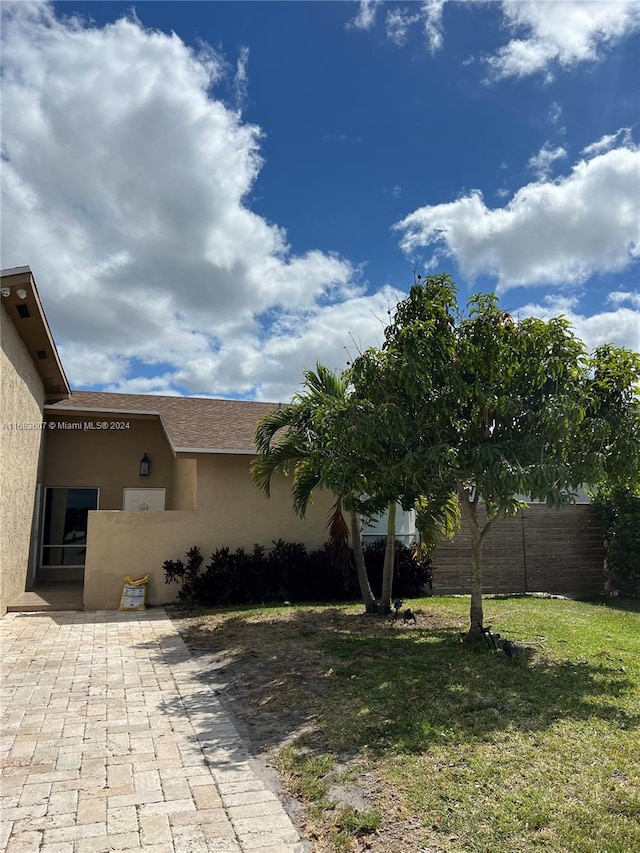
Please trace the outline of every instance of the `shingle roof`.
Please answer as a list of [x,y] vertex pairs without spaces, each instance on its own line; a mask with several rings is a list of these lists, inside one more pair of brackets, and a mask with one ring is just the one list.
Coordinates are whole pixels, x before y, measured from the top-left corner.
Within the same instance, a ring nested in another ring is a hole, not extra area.
[[74,391],[70,397],[45,407],[47,411],[111,412],[155,414],[159,415],[174,451],[194,450],[243,453],[254,452],[253,436],[258,420],[269,412],[277,408],[279,404],[203,398],[125,394],[87,391]]

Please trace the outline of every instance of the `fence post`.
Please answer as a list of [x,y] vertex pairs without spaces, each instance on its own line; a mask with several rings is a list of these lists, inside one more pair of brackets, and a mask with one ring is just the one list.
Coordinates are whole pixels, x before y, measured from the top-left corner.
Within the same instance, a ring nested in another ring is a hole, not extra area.
[[522,546],[523,556],[524,578],[524,589],[525,595],[528,591],[527,566],[526,544],[525,529],[525,508],[521,509],[522,526]]

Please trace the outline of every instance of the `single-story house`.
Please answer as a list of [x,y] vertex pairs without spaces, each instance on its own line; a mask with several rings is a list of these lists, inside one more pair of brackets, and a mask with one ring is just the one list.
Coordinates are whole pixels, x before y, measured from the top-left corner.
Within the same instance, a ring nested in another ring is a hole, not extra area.
[[304,521],[292,514],[288,481],[278,477],[267,501],[250,480],[249,464],[254,455],[253,436],[257,421],[279,404],[229,400],[72,391],[66,378],[29,267],[2,271],[2,352],[1,395],[2,415],[0,615],[25,588],[52,581],[83,582],[83,604],[88,610],[117,608],[125,576],[149,575],[148,602],[155,605],[173,600],[177,587],[164,585],[163,560],[180,556],[194,544],[206,549],[267,544],[276,539],[303,542],[312,549],[326,541],[326,519],[332,496],[320,493]]
[[[254,486],[248,469],[255,452],[252,438],[258,420],[279,404],[231,400],[71,391],[28,266],[1,272],[0,568],[0,616],[27,589],[74,584],[80,605],[88,609],[116,609],[125,577],[149,576],[148,603],[161,604],[174,600],[177,587],[164,585],[163,561],[182,556],[193,544],[201,547],[205,556],[221,546],[250,548],[256,543],[268,546],[273,540],[303,542],[312,550],[326,540],[326,519],[333,497],[321,491],[303,521],[292,513],[288,482],[282,476],[274,480],[271,499],[265,499]],[[484,547],[486,592],[522,592],[589,593],[601,591],[604,582],[602,532],[591,506],[584,504],[563,512],[535,504],[495,526]],[[435,551],[434,590],[459,593],[469,591],[469,535],[464,531]]]

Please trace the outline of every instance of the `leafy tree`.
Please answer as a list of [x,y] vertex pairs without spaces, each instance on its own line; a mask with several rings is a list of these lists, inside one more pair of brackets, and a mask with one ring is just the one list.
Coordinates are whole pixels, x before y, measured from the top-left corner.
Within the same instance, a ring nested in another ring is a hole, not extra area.
[[[423,544],[422,553],[432,549],[441,538],[450,538],[459,527],[460,514],[452,486],[442,481],[439,463],[431,465],[432,457],[425,451],[434,440],[433,422],[442,412],[433,406],[436,391],[440,395],[445,376],[451,371],[451,355],[444,332],[454,326],[451,309],[455,304],[455,290],[447,277],[440,277],[432,282],[438,290],[437,298],[432,300],[431,307],[441,309],[439,317],[433,309],[427,324],[434,333],[430,338],[425,333],[426,327],[408,328],[392,340],[391,325],[385,330],[385,343],[381,349],[372,348],[359,355],[349,368],[348,377],[354,389],[347,403],[347,423],[329,432],[337,436],[350,432],[358,434],[359,457],[353,461],[362,467],[362,457],[367,461],[366,493],[375,498],[367,507],[370,514],[380,510],[380,499],[389,507],[386,556],[380,609],[388,613],[391,605],[395,539],[395,515],[397,502],[407,509],[417,509],[417,523]],[[396,312],[396,321],[407,310],[415,310],[400,302]],[[429,413],[430,425],[425,431],[417,426],[423,419]],[[335,457],[337,464],[346,465],[336,446]],[[400,390],[405,386],[412,391],[413,398]],[[411,292],[418,298],[420,291]],[[421,463],[415,464],[416,455]]]
[[[402,486],[397,462],[403,460],[404,450],[401,436],[396,436],[392,428],[397,416],[393,409],[396,403],[383,400],[384,392],[380,383],[375,382],[357,395],[347,384],[352,375],[337,377],[321,365],[304,373],[304,392],[295,396],[291,404],[266,415],[256,429],[256,445],[259,455],[252,464],[252,475],[259,488],[268,496],[271,477],[276,471],[293,474],[292,492],[294,511],[303,517],[314,489],[323,486],[337,495],[330,524],[338,544],[344,539],[340,522],[342,510],[349,514],[352,546],[361,593],[368,612],[390,613],[391,609],[393,576],[395,564],[395,523],[397,502],[402,501],[407,509],[414,507],[415,495]],[[368,579],[362,545],[360,518],[378,515],[386,509],[388,513],[387,535],[380,601],[376,603]],[[421,499],[419,518],[424,541],[435,542],[440,534],[450,534],[457,516],[455,508],[445,502],[443,507],[437,508],[432,497]]]
[[[471,601],[469,639],[481,636],[483,624],[482,585],[482,550],[485,539],[498,519],[517,513],[523,495],[559,507],[571,501],[573,492],[581,483],[624,478],[628,466],[638,465],[638,407],[634,389],[640,376],[638,355],[610,347],[601,348],[590,357],[563,317],[544,321],[530,317],[519,322],[501,310],[494,294],[478,294],[470,299],[467,316],[461,317],[451,277],[440,275],[417,281],[387,327],[382,350],[366,351],[352,368],[356,391],[377,381],[387,397],[378,422],[379,441],[391,429],[394,445],[404,448],[395,461],[392,475],[405,500],[435,491],[438,501],[455,492],[471,536]],[[484,518],[478,512],[481,500],[485,509]]]
[[594,499],[594,504],[603,523],[607,562],[605,591],[612,595],[620,592],[624,596],[640,597],[640,488],[636,489],[617,487],[612,488],[604,486],[600,488]]
[[[345,498],[345,505],[362,517],[371,518],[387,510],[387,534],[381,593],[378,609],[383,614],[391,612],[393,572],[395,563],[395,526],[397,502],[400,498],[395,459],[402,457],[402,448],[385,418],[385,407],[374,393],[369,396],[355,394],[352,389],[334,409],[322,413],[318,423],[327,457],[325,471],[333,484],[349,484],[351,488]],[[380,429],[380,422],[388,424],[386,429]]]
[[[594,502],[604,526],[607,555],[607,583],[609,588],[627,595],[640,596],[640,400],[634,386],[634,377],[638,377],[638,354],[617,350],[607,345],[595,351],[592,387],[599,417],[586,423],[596,449],[590,461],[596,465],[599,473],[591,481],[597,483]],[[615,455],[622,441],[626,452],[619,466]]]
[[315,488],[325,487],[337,496],[329,522],[330,530],[336,531],[339,543],[343,537],[343,528],[340,522],[343,506],[348,510],[354,560],[361,593],[367,612],[377,612],[378,608],[368,580],[362,546],[361,529],[356,499],[358,483],[348,479],[345,472],[335,467],[322,425],[335,409],[347,399],[347,386],[344,380],[317,363],[315,371],[309,370],[304,373],[304,391],[295,395],[291,403],[267,414],[258,424],[255,435],[255,444],[258,454],[251,464],[251,473],[257,487],[269,498],[271,479],[275,473],[292,474],[292,497],[294,511],[303,518]]

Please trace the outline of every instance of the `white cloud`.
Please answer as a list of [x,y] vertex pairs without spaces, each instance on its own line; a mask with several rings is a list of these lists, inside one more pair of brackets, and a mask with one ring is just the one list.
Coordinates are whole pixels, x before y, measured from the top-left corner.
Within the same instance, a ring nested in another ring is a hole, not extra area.
[[608,301],[613,303],[615,305],[619,305],[626,302],[635,307],[640,309],[640,292],[636,291],[613,291],[608,296]]
[[[100,28],[58,18],[48,4],[3,4],[3,91],[2,248],[3,266],[30,264],[45,302],[47,313],[73,385],[128,382],[133,358],[157,366],[169,377],[185,359],[222,362],[220,351],[230,342],[259,334],[258,314],[281,310],[307,312],[356,296],[351,263],[339,256],[317,250],[294,256],[283,230],[250,210],[248,198],[262,164],[259,148],[261,132],[211,93],[229,65],[208,48],[192,51],[177,36],[144,29],[133,17]],[[246,84],[247,52],[241,52],[235,79],[237,86]],[[216,371],[222,387],[232,387],[222,371]],[[217,393],[216,387],[202,386],[199,391]]]
[[[184,396],[181,392],[177,391],[173,385],[174,377],[171,373],[154,377],[135,377],[112,384],[106,385],[103,390],[107,392],[113,392],[129,394],[173,396]],[[151,401],[148,408],[153,411],[153,404]],[[199,396],[214,396],[212,395],[200,394]]]
[[[443,34],[442,21],[444,7],[449,0],[422,0],[420,4],[412,2],[411,11],[404,7],[396,7],[388,9],[385,18],[385,27],[387,37],[398,46],[405,45],[409,29],[416,24],[422,23],[423,31],[430,51],[434,53],[442,47],[443,41]],[[360,0],[359,11],[355,18],[349,22],[348,27],[367,31],[372,29],[375,23],[378,8],[383,0]]]
[[408,35],[409,28],[421,18],[418,14],[410,15],[406,10],[400,9],[393,9],[388,11],[385,20],[386,33],[389,39],[398,46],[404,45]]
[[236,102],[236,107],[241,110],[244,106],[247,98],[248,82],[248,74],[249,48],[246,46],[242,46],[236,64],[236,72],[234,78],[233,85]]
[[624,307],[587,316],[579,311],[579,302],[577,298],[551,296],[545,298],[541,304],[528,304],[510,312],[515,316],[522,317],[532,316],[545,320],[562,315],[569,321],[575,332],[585,343],[588,349],[592,350],[606,343],[640,352],[640,310],[634,310]]
[[377,7],[381,4],[382,0],[360,0],[358,13],[355,18],[350,21],[348,26],[358,29],[365,30],[371,29],[374,25],[377,12]]
[[319,361],[334,370],[343,369],[356,350],[382,344],[384,323],[388,320],[387,310],[394,307],[399,298],[405,295],[387,287],[372,296],[355,296],[338,305],[318,307],[308,312],[289,312],[281,316],[265,342],[253,335],[240,336],[229,342],[216,357],[186,359],[172,378],[173,382],[195,393],[198,389],[215,387],[222,393],[238,392],[269,401],[287,400],[299,384],[302,371]]
[[569,175],[553,182],[541,181],[521,187],[504,208],[489,209],[477,189],[453,202],[418,208],[393,227],[403,233],[401,247],[409,254],[422,247],[435,247],[437,255],[455,258],[462,274],[472,278],[483,273],[496,276],[501,290],[520,285],[545,284],[576,284],[594,274],[621,271],[640,257],[640,152],[634,145],[615,149],[590,159],[577,162]]
[[[569,69],[581,63],[599,61],[607,51],[624,37],[640,28],[640,0],[532,0],[503,0],[500,6],[504,31],[512,37],[493,54],[484,58],[492,79],[543,74],[547,80],[553,79],[553,70],[558,66]],[[388,9],[386,16],[386,35],[399,46],[405,44],[409,27],[421,21],[431,53],[441,49],[444,41],[443,10],[448,0],[423,0],[422,4],[412,4],[410,13],[405,7],[397,6]],[[350,25],[362,30],[369,30],[374,26],[378,0],[361,0],[359,13]],[[467,6],[483,0],[466,0]],[[550,118],[556,124],[560,115],[554,118],[553,109]]]
[[539,180],[547,179],[551,172],[554,161],[567,157],[565,148],[560,147],[553,149],[550,146],[549,141],[545,143],[538,153],[532,156],[527,163],[527,168],[534,173]]
[[580,63],[598,61],[607,48],[618,42],[626,35],[640,28],[640,2],[636,0],[608,0],[604,2],[577,0],[570,2],[541,2],[537,0],[505,0],[502,5],[505,24],[516,36],[486,60],[492,76],[497,79],[514,76],[522,77],[537,73],[546,73],[557,64],[564,68],[570,68]]
[[444,6],[448,0],[425,0],[422,4],[422,8],[424,19],[424,30],[430,50],[434,52],[438,50],[442,47],[443,40],[442,19]]
[[550,105],[548,116],[550,122],[554,125],[558,125],[562,117],[563,112],[561,104],[555,101]]
[[584,148],[581,153],[588,157],[604,153],[609,150],[618,145],[623,146],[627,146],[631,145],[631,132],[630,128],[621,128],[615,133],[602,136],[600,139]]
[[72,383],[72,387],[90,384],[96,381],[96,377],[100,377],[100,381],[104,383],[117,384],[122,383],[126,378],[129,368],[129,362],[127,358],[115,353],[110,354],[85,345],[80,345],[70,342],[58,345],[59,352],[65,372]]

